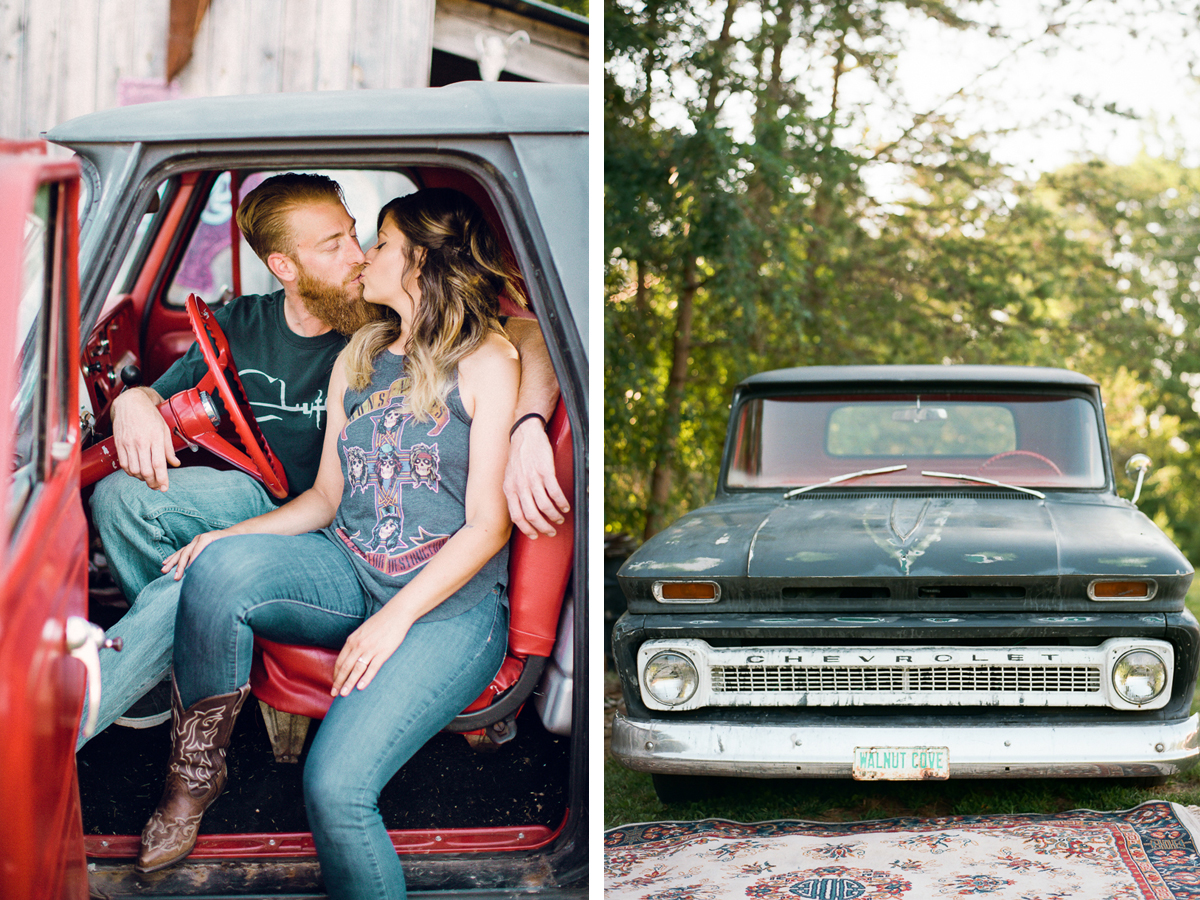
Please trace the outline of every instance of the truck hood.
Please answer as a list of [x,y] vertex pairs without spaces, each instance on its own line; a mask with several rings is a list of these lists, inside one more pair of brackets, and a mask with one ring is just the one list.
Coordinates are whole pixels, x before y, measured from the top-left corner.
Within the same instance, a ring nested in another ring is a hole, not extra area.
[[646,543],[632,556],[620,574],[628,578],[672,578],[763,579],[801,583],[810,579],[982,579],[1002,583],[1033,579],[1045,582],[1071,576],[1179,576],[1191,573],[1191,565],[1157,527],[1142,513],[1112,496],[1027,497],[952,495],[906,495],[843,492],[782,500],[779,496],[720,500],[684,518]]
[[1188,564],[1154,524],[1136,509],[1092,504],[1085,505],[1029,499],[906,497],[789,501],[766,513],[746,546],[746,574],[752,577],[855,577],[890,576],[936,577],[981,575],[991,577],[1127,574],[1179,574]]

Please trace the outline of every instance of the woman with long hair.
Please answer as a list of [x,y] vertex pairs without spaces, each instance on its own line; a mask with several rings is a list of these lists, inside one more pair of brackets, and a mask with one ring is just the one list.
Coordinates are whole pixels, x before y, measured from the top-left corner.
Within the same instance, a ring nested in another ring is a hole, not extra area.
[[[404,898],[402,869],[376,805],[380,791],[400,766],[486,688],[503,660],[507,630],[504,595],[510,522],[501,486],[519,379],[517,357],[498,324],[499,295],[515,295],[495,237],[475,205],[458,191],[430,188],[392,201],[380,212],[378,237],[360,277],[365,300],[379,307],[379,318],[357,332],[335,365],[329,388],[328,423],[315,487],[280,508],[222,531],[205,533],[167,559],[162,568],[184,578],[175,639],[172,751],[164,797],[144,830],[137,868],[148,873],[175,864],[192,851],[202,814],[225,786],[225,755],[235,718],[248,693],[253,637],[341,648],[334,670],[332,705],[313,742],[304,771],[305,802],[328,895],[333,898]],[[425,456],[436,450],[437,468],[430,474]],[[414,490],[414,462],[426,481]],[[364,480],[358,470],[363,459],[373,475]]]

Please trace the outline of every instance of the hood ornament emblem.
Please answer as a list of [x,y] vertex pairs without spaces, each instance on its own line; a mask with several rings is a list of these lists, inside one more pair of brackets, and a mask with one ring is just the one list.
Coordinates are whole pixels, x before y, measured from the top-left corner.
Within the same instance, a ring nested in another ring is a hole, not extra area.
[[931,499],[926,499],[917,515],[914,523],[908,531],[902,533],[897,522],[897,516],[900,498],[896,498],[893,502],[889,517],[889,527],[892,533],[899,541],[899,547],[896,553],[897,558],[900,563],[902,573],[907,576],[910,572],[911,564],[910,557],[918,557],[924,554],[924,549],[911,547],[909,545],[915,534],[921,529],[932,503]]
[[893,502],[889,518],[889,525],[892,532],[899,541],[902,547],[907,544],[913,536],[922,526],[932,503],[932,499],[926,499],[917,515],[915,522],[907,532],[901,533],[897,523],[897,514],[900,501],[898,497]]
[[[895,498],[887,518],[889,534],[882,527],[882,509],[872,503],[864,512],[863,523],[864,529],[880,549],[899,563],[901,573],[906,576],[910,574],[912,562],[924,555],[930,544],[940,540],[942,531],[951,513],[951,507],[935,504],[938,508],[930,520],[930,512],[935,506],[933,498],[926,498],[916,513],[915,520],[907,530],[902,529],[901,521],[908,522],[908,517],[900,505],[905,502],[903,498]],[[908,500],[909,510],[913,509],[912,500]]]

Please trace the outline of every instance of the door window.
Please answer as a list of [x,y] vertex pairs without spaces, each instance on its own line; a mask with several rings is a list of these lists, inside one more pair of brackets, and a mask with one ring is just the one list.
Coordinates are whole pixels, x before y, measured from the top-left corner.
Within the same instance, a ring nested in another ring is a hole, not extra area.
[[[232,260],[230,219],[233,214],[233,195],[230,172],[225,171],[216,178],[189,241],[187,249],[168,289],[167,304],[182,308],[189,294],[195,293],[211,305],[217,305],[233,298]],[[365,250],[374,243],[376,218],[381,206],[394,197],[411,192],[417,188],[409,178],[396,171],[316,170],[297,168],[289,171],[316,171],[339,182],[344,192],[348,210],[356,221],[359,240]],[[280,289],[279,283],[239,234],[241,294],[267,293]],[[275,172],[250,172],[242,177],[238,190],[239,200],[255,187]]]
[[14,339],[19,381],[13,407],[15,428],[14,455],[11,465],[13,483],[8,512],[10,534],[14,534],[37,486],[50,476],[56,463],[69,452],[69,414],[66,387],[71,376],[71,351],[66,345],[67,331],[63,322],[63,295],[67,277],[64,244],[66,232],[66,186],[60,182],[40,185],[32,211],[25,218],[22,288]]

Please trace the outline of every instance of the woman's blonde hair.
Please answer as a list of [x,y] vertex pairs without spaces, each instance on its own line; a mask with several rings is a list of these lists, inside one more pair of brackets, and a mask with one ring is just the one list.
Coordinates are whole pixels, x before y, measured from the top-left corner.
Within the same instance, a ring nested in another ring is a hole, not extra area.
[[[519,305],[525,305],[511,267],[503,258],[500,244],[477,205],[461,192],[446,188],[429,188],[392,200],[379,212],[379,228],[389,218],[408,241],[407,259],[410,266],[420,266],[418,282],[422,296],[415,309],[407,351],[407,374],[411,380],[403,409],[422,422],[438,414],[455,384],[458,362],[481,345],[490,332],[501,332],[499,320],[499,298],[502,293]],[[356,331],[344,353],[349,386],[361,391],[370,384],[376,357],[401,335],[401,318],[395,311],[382,307],[382,318]]]

